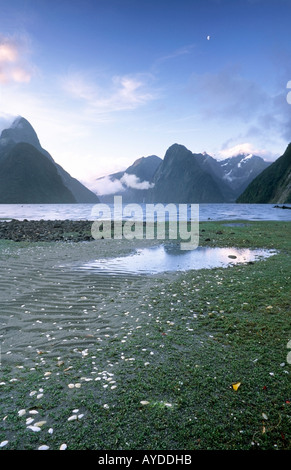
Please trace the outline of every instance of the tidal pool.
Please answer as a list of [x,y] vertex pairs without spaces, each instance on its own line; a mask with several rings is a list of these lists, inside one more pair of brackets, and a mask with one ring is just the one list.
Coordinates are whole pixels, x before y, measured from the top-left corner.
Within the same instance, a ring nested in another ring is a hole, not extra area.
[[164,244],[154,247],[139,249],[129,255],[120,257],[99,259],[91,261],[79,266],[75,266],[74,269],[78,270],[90,271],[96,273],[111,275],[134,274],[155,274],[173,271],[182,271],[204,269],[210,269],[220,267],[227,267],[235,264],[253,262],[277,254],[274,250],[226,248],[199,247],[194,250],[181,250],[180,247],[174,244]]

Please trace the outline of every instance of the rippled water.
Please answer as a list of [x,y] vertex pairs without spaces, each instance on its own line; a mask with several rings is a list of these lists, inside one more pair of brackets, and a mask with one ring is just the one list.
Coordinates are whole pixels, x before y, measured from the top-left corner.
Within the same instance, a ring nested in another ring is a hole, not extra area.
[[[92,347],[101,349],[107,341],[118,338],[120,339],[138,325],[133,314],[125,315],[127,311],[134,312],[134,308],[143,301],[144,278],[136,276],[95,276],[85,272],[71,271],[70,264],[75,255],[75,246],[57,244],[50,247],[30,245],[19,249],[14,246],[7,249],[7,253],[0,251],[0,367],[9,364],[25,364],[30,366],[48,359],[60,357],[64,360],[73,357],[82,357],[82,353]],[[86,256],[88,245],[82,245],[77,249]],[[59,267],[60,259],[68,259],[68,265],[63,268]]]
[[88,262],[73,267],[73,270],[91,272],[97,274],[109,275],[124,274],[154,274],[172,271],[185,271],[193,269],[208,269],[220,267],[226,267],[234,264],[252,262],[274,255],[276,251],[264,250],[258,250],[231,248],[198,247],[197,249],[184,251],[180,249],[178,245],[172,244],[159,245],[161,246],[140,249],[129,255],[120,257],[99,259]]

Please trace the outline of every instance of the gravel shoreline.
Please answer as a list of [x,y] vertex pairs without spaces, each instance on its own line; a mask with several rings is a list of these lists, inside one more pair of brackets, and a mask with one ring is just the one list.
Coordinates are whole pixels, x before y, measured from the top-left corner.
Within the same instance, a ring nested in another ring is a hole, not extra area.
[[52,220],[29,220],[25,219],[21,221],[14,219],[10,221],[2,221],[0,224],[0,239],[12,240],[16,242],[25,241],[36,241],[34,242],[43,241],[89,241],[93,239],[91,232],[92,221]]
[[[74,242],[93,241],[94,239],[91,232],[93,221],[85,220],[72,220],[68,219],[64,220],[26,220],[28,219],[21,220],[13,219],[9,221],[5,220],[0,221],[0,240],[2,239],[11,240],[15,242],[21,242],[25,241],[30,242],[50,242],[57,241]],[[111,230],[114,231],[114,220],[111,223]],[[142,223],[145,227],[145,222]],[[121,223],[124,224],[125,220]]]

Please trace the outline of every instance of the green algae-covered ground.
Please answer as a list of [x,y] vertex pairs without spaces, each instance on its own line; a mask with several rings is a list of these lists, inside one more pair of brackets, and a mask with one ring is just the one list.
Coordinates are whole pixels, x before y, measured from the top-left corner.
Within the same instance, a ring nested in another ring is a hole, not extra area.
[[[3,450],[34,450],[43,445],[52,450],[58,450],[63,444],[70,450],[290,450],[291,296],[291,222],[285,222],[224,222],[209,222],[200,223],[200,246],[277,249],[278,254],[256,262],[223,268],[198,270],[149,277],[128,295],[119,296],[118,286],[107,295],[103,310],[107,308],[126,319],[117,332],[100,337],[91,327],[88,333],[89,343],[75,343],[75,356],[49,355],[45,347],[35,353],[33,366],[6,362],[2,349],[0,388],[1,395],[0,416],[0,442]],[[2,251],[12,246],[13,242],[2,242]],[[82,297],[91,304],[92,290]],[[5,339],[5,326],[0,337]]]

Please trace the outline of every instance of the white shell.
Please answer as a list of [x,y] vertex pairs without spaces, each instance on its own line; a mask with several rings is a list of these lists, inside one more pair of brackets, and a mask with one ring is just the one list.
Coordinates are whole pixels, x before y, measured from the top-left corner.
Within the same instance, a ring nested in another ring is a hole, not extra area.
[[26,427],[30,429],[34,432],[38,432],[42,429],[40,427],[31,425]]
[[73,415],[69,417],[68,420],[68,421],[72,421],[77,419],[77,415]]
[[26,421],[26,425],[30,425],[34,420],[34,419],[30,417],[31,418],[27,418]]
[[34,424],[36,425],[34,426],[41,427],[45,424],[46,424],[46,421],[40,421]]

